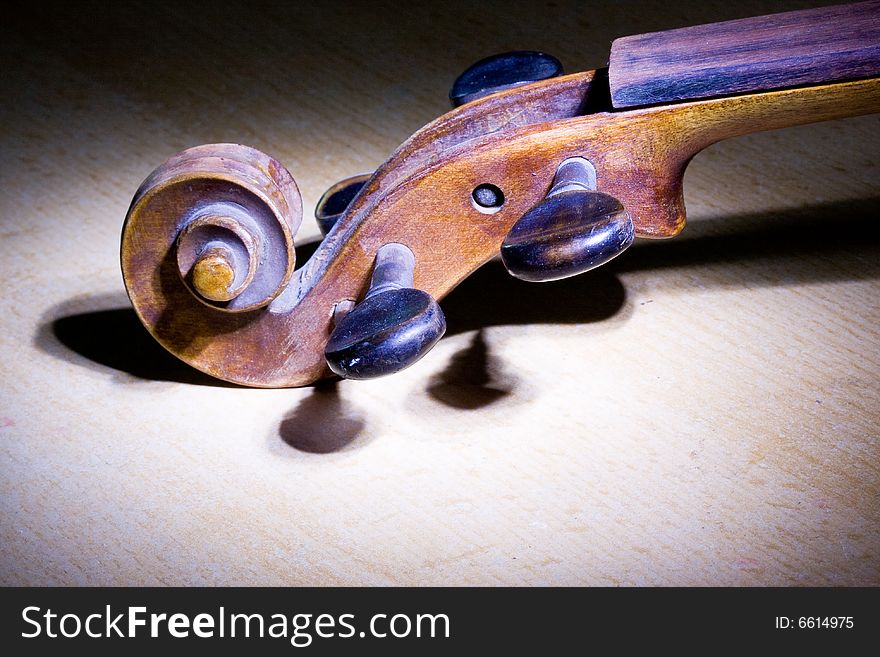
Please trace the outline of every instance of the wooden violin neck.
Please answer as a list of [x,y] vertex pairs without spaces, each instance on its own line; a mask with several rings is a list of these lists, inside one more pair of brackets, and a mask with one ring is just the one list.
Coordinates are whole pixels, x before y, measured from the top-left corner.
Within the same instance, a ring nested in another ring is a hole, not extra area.
[[880,75],[880,0],[783,13],[619,38],[612,43],[609,68],[611,99],[615,108],[624,108],[866,78]]

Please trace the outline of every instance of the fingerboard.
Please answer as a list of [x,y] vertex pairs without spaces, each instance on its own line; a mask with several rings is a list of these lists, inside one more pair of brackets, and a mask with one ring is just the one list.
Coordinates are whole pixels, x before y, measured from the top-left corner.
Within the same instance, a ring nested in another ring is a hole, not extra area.
[[622,108],[873,77],[880,74],[880,0],[783,13],[618,38],[612,44],[609,68],[609,79],[612,103],[615,108]]

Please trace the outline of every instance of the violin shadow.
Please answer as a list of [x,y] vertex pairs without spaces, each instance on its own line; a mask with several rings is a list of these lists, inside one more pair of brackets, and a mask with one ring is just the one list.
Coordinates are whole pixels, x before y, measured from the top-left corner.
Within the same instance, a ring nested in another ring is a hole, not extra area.
[[[864,199],[775,212],[693,222],[686,237],[670,241],[637,243],[622,257],[597,270],[578,277],[542,284],[526,283],[510,277],[499,260],[490,261],[465,280],[442,301],[449,335],[504,325],[597,323],[617,315],[625,305],[626,292],[618,274],[749,261],[753,265],[737,271],[736,285],[775,285],[877,277],[880,273],[880,233],[875,217],[880,199]],[[165,351],[146,331],[131,308],[124,293],[78,296],[47,310],[33,338],[37,347],[55,357],[100,371],[128,374],[119,380],[167,381],[200,385],[232,386],[195,370]],[[475,386],[486,380],[490,351],[483,340],[469,356],[454,357],[446,372],[445,391],[438,394],[447,396],[454,382]],[[793,268],[781,275],[773,263],[791,258],[810,258],[813,266]],[[318,241],[297,246],[297,262],[305,262],[318,246]],[[834,256],[845,255],[859,267],[840,267]]]
[[494,259],[473,273],[440,302],[446,318],[448,336],[495,326],[546,324],[583,324],[603,321],[616,315],[625,305],[626,293],[622,283],[614,272],[603,267],[585,275],[546,283],[529,283],[514,278],[508,273],[499,259]]
[[[880,198],[866,198],[767,212],[755,215],[741,215],[699,220],[690,222],[681,237],[672,240],[638,241],[625,256],[608,264],[614,273],[748,263],[752,266],[737,268],[734,285],[773,286],[880,277],[880,227],[877,220]],[[778,265],[785,260],[799,260],[800,266],[785,268]],[[718,280],[706,280],[708,285],[726,285]],[[806,259],[811,266],[802,266]]]
[[[164,349],[146,330],[131,307],[125,293],[75,297],[52,308],[44,315],[45,319],[39,326],[34,338],[35,345],[44,352],[61,359],[97,371],[115,373],[120,382],[154,381],[225,387],[239,387],[234,384],[218,380],[186,364]],[[94,308],[83,313],[82,308]]]

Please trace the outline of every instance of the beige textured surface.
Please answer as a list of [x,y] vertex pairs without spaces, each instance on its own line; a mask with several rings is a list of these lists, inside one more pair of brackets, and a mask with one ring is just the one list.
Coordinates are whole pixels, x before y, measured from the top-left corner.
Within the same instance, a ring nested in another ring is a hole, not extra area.
[[[268,151],[290,167],[309,209],[334,180],[375,167],[410,133],[445,109],[450,80],[471,61],[497,50],[532,48],[554,52],[571,71],[602,65],[614,36],[821,4],[747,1],[681,4],[517,3],[479,9],[464,1],[420,8],[391,3],[360,9],[326,3],[216,9],[216,2],[159,10],[145,1],[111,13],[81,5],[14,20],[1,30],[4,99],[0,103],[0,323],[0,582],[7,584],[725,584],[880,584],[880,271],[878,231],[880,120],[875,116],[786,130],[723,143],[696,157],[685,180],[691,223],[681,239],[638,245],[611,267],[568,282],[533,287],[507,278],[498,262],[490,264],[444,302],[451,333],[418,365],[393,378],[326,389],[248,390],[213,384],[153,347],[128,308],[118,268],[118,235],[128,202],[143,177],[169,154],[198,142],[237,141]],[[298,244],[317,237],[314,220],[305,220]]]

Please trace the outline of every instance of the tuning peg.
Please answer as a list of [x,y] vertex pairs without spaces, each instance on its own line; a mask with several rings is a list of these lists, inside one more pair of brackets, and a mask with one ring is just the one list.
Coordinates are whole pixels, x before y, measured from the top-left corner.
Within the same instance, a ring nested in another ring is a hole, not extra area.
[[325,348],[325,357],[331,370],[343,378],[354,379],[369,379],[397,372],[413,364],[423,357],[443,335],[446,329],[445,318],[436,301],[427,292],[412,288],[415,258],[411,250],[402,244],[390,243],[380,248],[376,256],[370,288],[363,301],[346,312],[334,312],[337,323]]
[[360,174],[342,180],[328,188],[318,201],[315,211],[315,217],[322,235],[327,235],[372,174]]
[[502,262],[512,275],[523,280],[535,282],[557,280],[584,272],[604,264],[621,253],[630,246],[634,238],[634,227],[631,218],[617,199],[607,194],[595,191],[596,179],[595,168],[584,158],[576,157],[565,160],[557,170],[552,187],[545,198],[516,222],[504,240],[501,249]]
[[546,53],[535,51],[515,51],[494,55],[478,61],[463,72],[453,83],[449,96],[451,103],[456,107],[490,94],[514,87],[562,75],[564,69],[558,59]]

